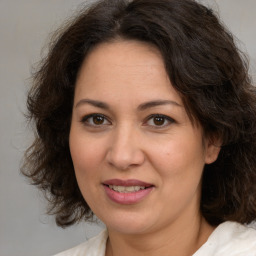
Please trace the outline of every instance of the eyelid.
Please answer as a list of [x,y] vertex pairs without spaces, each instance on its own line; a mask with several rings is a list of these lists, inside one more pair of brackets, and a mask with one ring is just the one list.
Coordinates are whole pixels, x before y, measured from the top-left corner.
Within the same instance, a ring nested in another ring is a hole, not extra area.
[[[98,128],[99,127],[105,126],[111,124],[111,123],[108,117],[107,118],[104,114],[98,113],[91,113],[93,114],[89,114],[82,117],[80,122],[84,124],[84,125],[88,125],[89,126]],[[98,124],[92,124],[88,122],[87,123],[88,119],[95,117],[97,117],[98,116],[104,118],[104,120],[105,120],[109,123],[107,124],[102,124],[96,125]]]
[[[154,129],[159,129],[168,127],[170,125],[175,122],[175,120],[169,116],[162,114],[150,114],[143,122],[143,126],[148,126]],[[96,128],[100,128],[103,126],[111,125],[112,123],[108,117],[103,114],[99,113],[94,113],[83,116],[80,121],[83,125],[84,125]],[[169,123],[161,125],[160,125],[154,124],[156,125],[148,124],[148,123],[150,120],[157,117],[162,118]],[[101,117],[104,119],[104,123],[100,124],[96,124],[91,122],[88,122],[89,119],[95,117]],[[107,123],[107,124],[105,123],[106,121]]]
[[162,125],[148,125],[151,127],[155,129],[159,129],[164,128],[168,126],[173,123],[175,123],[175,120],[169,116],[162,114],[151,114],[151,115],[147,117],[143,123],[144,126],[146,126],[146,123],[153,118],[159,117],[164,119],[168,121],[168,124]]

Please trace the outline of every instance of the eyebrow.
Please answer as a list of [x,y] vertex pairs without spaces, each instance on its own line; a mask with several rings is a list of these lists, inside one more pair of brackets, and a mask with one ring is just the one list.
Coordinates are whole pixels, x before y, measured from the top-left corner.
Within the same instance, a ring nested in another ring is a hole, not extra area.
[[89,104],[96,107],[104,109],[108,109],[110,108],[109,105],[103,102],[95,100],[87,99],[83,99],[79,101],[75,106],[75,108],[79,107],[81,105],[85,104]]
[[147,109],[150,108],[159,106],[164,105],[172,105],[180,107],[183,107],[180,104],[174,101],[170,100],[155,100],[151,101],[143,103],[138,106],[138,110],[142,111]]
[[[150,108],[159,106],[164,105],[172,105],[180,107],[182,107],[180,104],[174,101],[170,100],[154,100],[152,101],[146,102],[139,105],[137,109],[140,111],[142,111]],[[89,99],[81,99],[75,106],[75,108],[79,107],[80,105],[87,104],[94,106],[98,108],[105,109],[110,109],[109,105],[106,103],[100,101]]]

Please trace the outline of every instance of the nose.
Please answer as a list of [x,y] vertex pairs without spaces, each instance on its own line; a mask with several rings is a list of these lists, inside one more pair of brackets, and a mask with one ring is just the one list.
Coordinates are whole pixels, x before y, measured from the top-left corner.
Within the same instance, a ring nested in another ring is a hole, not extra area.
[[144,162],[145,156],[141,146],[142,145],[141,140],[142,139],[138,131],[131,127],[125,126],[127,127],[120,128],[113,132],[110,145],[107,152],[106,158],[109,164],[120,170],[126,170],[132,167],[139,166]]

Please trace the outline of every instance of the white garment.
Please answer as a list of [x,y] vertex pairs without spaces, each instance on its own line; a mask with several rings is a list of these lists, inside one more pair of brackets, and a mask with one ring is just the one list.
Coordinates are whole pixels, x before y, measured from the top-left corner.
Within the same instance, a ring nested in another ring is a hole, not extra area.
[[[244,226],[238,223],[234,222],[224,222],[218,226],[210,236],[205,244],[196,252],[191,256],[256,256],[256,230],[252,228]],[[107,230],[103,230],[100,234],[93,238],[75,247],[64,252],[60,253],[54,256],[105,256],[106,243],[108,235]]]

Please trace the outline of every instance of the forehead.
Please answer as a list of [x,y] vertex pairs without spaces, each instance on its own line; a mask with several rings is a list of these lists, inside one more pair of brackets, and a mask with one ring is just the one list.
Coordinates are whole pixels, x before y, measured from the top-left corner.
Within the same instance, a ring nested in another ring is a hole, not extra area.
[[147,72],[156,67],[161,67],[164,74],[162,75],[166,76],[163,60],[159,51],[156,47],[150,44],[134,40],[118,40],[104,43],[97,45],[89,52],[84,60],[78,76],[78,79],[81,74],[85,69],[88,71],[100,72],[102,73],[105,71],[109,72],[109,64],[113,70],[113,68],[118,69],[125,71],[134,70]]
[[149,44],[133,40],[121,40],[117,41],[99,44],[88,54],[83,63],[79,73],[76,86],[76,90],[85,93],[91,94],[92,92],[99,94],[97,96],[103,95],[107,96],[109,91],[116,94],[121,94],[125,93],[129,96],[133,96],[135,90],[138,95],[143,92],[144,96],[152,97],[155,95],[160,97],[173,96],[181,102],[180,98],[172,86],[168,76],[166,72],[164,63],[161,54],[157,48]]
[[[103,57],[108,57],[108,56],[120,51],[126,55],[128,56],[136,52],[136,56],[140,57],[146,53],[148,56],[153,55],[158,55],[161,60],[161,54],[157,47],[150,43],[137,40],[127,39],[115,39],[110,41],[101,43],[92,48],[86,58],[85,61],[93,54],[93,55],[97,55],[98,54]],[[123,55],[119,55],[120,59],[118,60],[122,60],[126,62],[132,61],[132,58],[127,57],[129,58],[122,59]],[[106,52],[104,56],[101,55],[102,52]],[[138,64],[143,63],[142,59]]]

